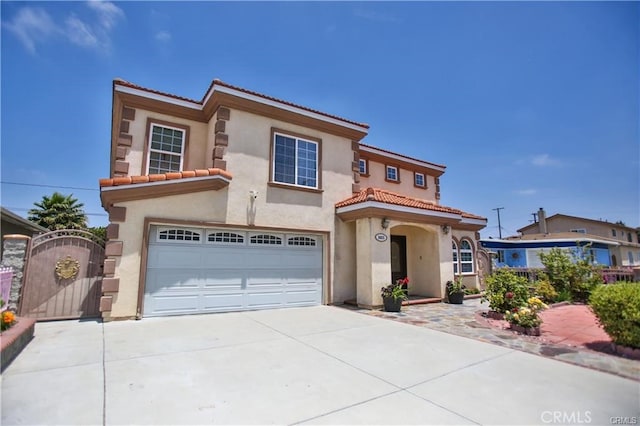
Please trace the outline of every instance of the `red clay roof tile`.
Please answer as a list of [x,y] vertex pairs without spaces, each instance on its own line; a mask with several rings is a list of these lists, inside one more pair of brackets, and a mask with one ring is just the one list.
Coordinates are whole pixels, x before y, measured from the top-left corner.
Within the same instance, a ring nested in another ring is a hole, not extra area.
[[339,208],[369,201],[375,201],[387,204],[402,206],[461,215],[463,217],[467,218],[485,220],[486,218],[469,213],[453,208],[441,205],[425,200],[413,198],[400,194],[377,188],[366,188],[351,197],[336,203],[335,207]]
[[160,174],[156,174],[137,176],[132,176],[109,178],[99,180],[99,187],[105,187],[127,185],[168,180],[175,180],[198,177],[202,177],[220,175],[230,180],[232,176],[229,172],[216,168],[212,168],[205,170],[201,170],[177,172],[171,172]]

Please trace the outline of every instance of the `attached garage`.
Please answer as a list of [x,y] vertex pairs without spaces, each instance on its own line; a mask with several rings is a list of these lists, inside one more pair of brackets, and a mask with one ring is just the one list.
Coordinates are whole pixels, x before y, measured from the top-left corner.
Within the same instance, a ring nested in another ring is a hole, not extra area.
[[322,286],[323,264],[322,237],[318,235],[279,233],[270,231],[152,226],[150,230],[146,276],[143,316],[156,316],[264,309],[283,307],[318,305],[322,303]]

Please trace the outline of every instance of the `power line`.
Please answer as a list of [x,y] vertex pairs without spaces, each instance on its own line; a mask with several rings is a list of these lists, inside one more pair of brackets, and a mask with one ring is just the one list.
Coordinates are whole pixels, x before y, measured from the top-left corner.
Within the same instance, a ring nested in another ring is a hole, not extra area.
[[68,186],[60,186],[52,185],[36,184],[16,182],[0,181],[1,184],[15,185],[26,186],[41,187],[61,189],[71,189],[78,190],[95,191],[99,191],[99,189],[95,188],[72,187]]

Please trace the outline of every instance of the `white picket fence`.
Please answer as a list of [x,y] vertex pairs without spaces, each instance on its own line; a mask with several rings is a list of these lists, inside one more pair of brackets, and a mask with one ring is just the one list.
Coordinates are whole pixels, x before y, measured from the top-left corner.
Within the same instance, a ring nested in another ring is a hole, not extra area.
[[4,303],[0,311],[3,311],[7,309],[9,300],[11,286],[13,275],[13,269],[10,267],[4,267],[0,269],[0,297]]

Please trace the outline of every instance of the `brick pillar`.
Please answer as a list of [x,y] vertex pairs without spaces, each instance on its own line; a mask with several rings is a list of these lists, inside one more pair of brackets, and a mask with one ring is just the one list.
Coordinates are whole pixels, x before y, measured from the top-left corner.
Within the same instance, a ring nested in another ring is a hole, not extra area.
[[22,286],[24,282],[25,266],[31,238],[24,235],[6,235],[3,239],[3,246],[2,259],[0,266],[13,268],[13,275],[8,305],[8,309],[16,311],[19,305]]

